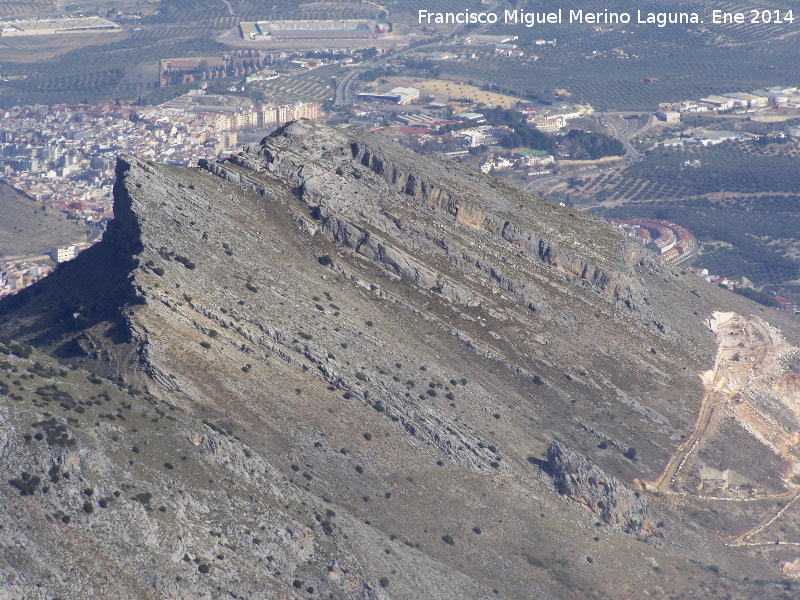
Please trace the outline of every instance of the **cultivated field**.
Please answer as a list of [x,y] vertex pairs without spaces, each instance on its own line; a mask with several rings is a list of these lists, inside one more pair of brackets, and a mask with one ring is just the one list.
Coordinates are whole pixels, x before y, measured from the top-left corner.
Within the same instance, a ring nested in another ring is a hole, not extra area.
[[335,97],[335,87],[332,77],[344,74],[342,69],[337,65],[332,65],[264,82],[256,82],[249,85],[247,89],[258,102],[284,104],[302,101],[325,102]]

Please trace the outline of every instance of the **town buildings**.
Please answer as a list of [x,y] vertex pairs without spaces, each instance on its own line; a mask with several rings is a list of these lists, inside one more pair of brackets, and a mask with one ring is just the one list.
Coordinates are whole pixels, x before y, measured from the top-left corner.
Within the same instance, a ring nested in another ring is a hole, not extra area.
[[92,104],[17,107],[0,114],[0,175],[5,181],[44,204],[52,205],[88,222],[101,223],[112,217],[112,190],[117,155],[128,152],[150,160],[185,166],[196,164],[200,158],[214,159],[235,148],[238,132],[249,129],[270,128],[298,118],[318,119],[318,106],[312,102],[278,106],[209,110],[198,104],[188,103],[181,108],[168,104],[161,107],[141,108],[133,104],[106,103]]

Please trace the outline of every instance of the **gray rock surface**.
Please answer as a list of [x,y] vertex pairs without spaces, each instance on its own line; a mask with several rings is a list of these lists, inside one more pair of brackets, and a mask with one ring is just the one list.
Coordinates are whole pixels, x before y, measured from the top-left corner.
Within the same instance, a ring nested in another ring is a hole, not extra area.
[[642,536],[653,535],[655,528],[645,500],[615,477],[596,466],[584,456],[555,441],[548,448],[547,455],[548,463],[558,491],[573,501],[587,508],[605,523]]
[[[713,367],[717,341],[703,322],[713,310],[758,311],[758,307],[662,263],[600,220],[544,202],[443,158],[421,157],[373,134],[299,121],[221,163],[182,170],[123,155],[118,162],[114,220],[101,242],[37,285],[0,304],[0,335],[8,335],[0,359],[0,446],[0,582],[19,596],[84,597],[289,598],[626,598],[665,591],[675,597],[781,598],[779,561],[727,546],[719,538],[763,516],[753,503],[715,512],[699,502],[674,507],[660,495],[646,498],[669,534],[654,544],[642,503],[626,488],[655,478],[693,427],[704,391],[697,373]],[[613,493],[573,488],[597,513],[576,510],[558,494],[539,468],[554,438],[587,459],[561,461],[574,486],[589,484],[579,473],[613,483]],[[783,458],[753,445],[735,469],[776,495],[786,494]],[[39,423],[52,419],[76,441],[72,447],[49,446]],[[765,315],[796,345],[797,326],[778,314]],[[24,495],[23,473],[41,478],[33,494]],[[28,359],[12,354],[17,342],[37,348]],[[56,463],[71,476],[54,483],[48,473]],[[53,400],[51,385],[73,399]],[[623,454],[635,446],[636,462]]]

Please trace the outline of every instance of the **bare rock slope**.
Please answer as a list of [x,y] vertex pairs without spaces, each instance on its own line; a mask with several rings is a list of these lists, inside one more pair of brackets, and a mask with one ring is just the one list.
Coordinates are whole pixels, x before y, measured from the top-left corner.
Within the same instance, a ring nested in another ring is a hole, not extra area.
[[[123,156],[116,167],[115,216],[103,241],[34,287],[0,304],[0,420],[0,497],[6,509],[0,519],[0,584],[21,597],[41,588],[58,597],[181,598],[571,598],[684,597],[778,598],[794,592],[785,565],[796,559],[794,451],[774,451],[800,442],[795,385],[765,384],[781,402],[758,398],[758,426],[727,418],[699,375],[715,368],[721,346],[708,322],[715,310],[769,322],[781,349],[754,378],[795,381],[797,324],[671,267],[595,218],[544,202],[446,159],[417,155],[375,135],[297,121],[226,161],[183,170]],[[711,499],[709,476],[728,469],[757,491],[729,486]],[[729,452],[731,444],[746,444],[748,453]]]

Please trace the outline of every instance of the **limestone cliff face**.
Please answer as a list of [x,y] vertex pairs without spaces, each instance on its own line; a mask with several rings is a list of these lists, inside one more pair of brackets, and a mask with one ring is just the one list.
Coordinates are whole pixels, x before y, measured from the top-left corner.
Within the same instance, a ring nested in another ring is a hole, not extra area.
[[[360,182],[377,188],[375,197],[364,198],[363,193],[354,195],[362,201],[358,206],[361,212],[378,207],[376,201],[388,191],[405,195],[418,205],[448,214],[458,223],[484,231],[506,242],[524,257],[536,259],[569,275],[592,284],[614,301],[618,300],[635,310],[641,303],[641,294],[630,264],[623,263],[617,268],[597,265],[562,250],[557,242],[527,228],[507,215],[500,214],[492,203],[492,196],[459,188],[458,173],[452,174],[446,165],[443,180],[428,178],[403,161],[394,148],[395,156],[377,141],[348,141],[344,135],[332,136],[328,130],[320,131],[307,123],[291,123],[276,136],[265,139],[260,146],[248,146],[243,154],[231,158],[230,163],[257,173],[266,171],[286,181],[316,213],[326,231],[341,241],[358,250],[366,237],[363,230],[353,223],[351,211],[355,205],[347,197],[353,182],[349,175],[358,180],[363,177],[361,167],[368,169],[390,186],[388,190],[372,181]],[[368,257],[384,264],[399,274],[423,285],[435,285],[436,274],[420,272],[416,265],[404,269],[395,261],[383,262],[384,253],[374,250],[379,245],[393,255],[403,254],[401,249],[389,246],[379,237],[366,248]],[[531,282],[507,279],[503,286],[536,305],[531,294],[524,291]],[[646,254],[627,243],[621,253],[634,262]],[[459,263],[464,262],[457,249],[444,246],[448,261]],[[203,163],[204,167],[219,173],[226,173],[224,165]],[[315,154],[313,165],[297,155]],[[401,229],[404,221],[395,218],[393,225]],[[230,179],[240,181],[240,175],[231,172]],[[481,269],[480,263],[471,266]]]
[[471,203],[468,198],[456,191],[446,191],[439,185],[404,170],[382,156],[366,142],[351,142],[352,158],[380,176],[397,191],[412,197],[417,202],[448,213],[459,222],[497,235],[521,250],[524,256],[535,257],[569,275],[588,281],[613,298],[627,302],[630,308],[635,307],[631,302],[635,298],[636,286],[632,277],[615,270],[610,273],[577,257],[571,256],[558,248],[556,243],[548,240],[518,224],[475,203]]
[[103,240],[118,251],[121,260],[129,260],[143,250],[139,218],[134,210],[129,186],[135,186],[137,182],[135,177],[129,177],[133,161],[137,162],[135,166],[148,172],[153,173],[147,164],[127,156],[121,156],[117,162],[115,171],[116,179],[114,190],[114,219],[109,224]]
[[651,536],[654,532],[654,528],[646,500],[631,490],[618,479],[602,470],[582,455],[555,440],[548,449],[547,454],[549,466],[559,492],[578,504],[584,506],[606,523],[643,536]]

